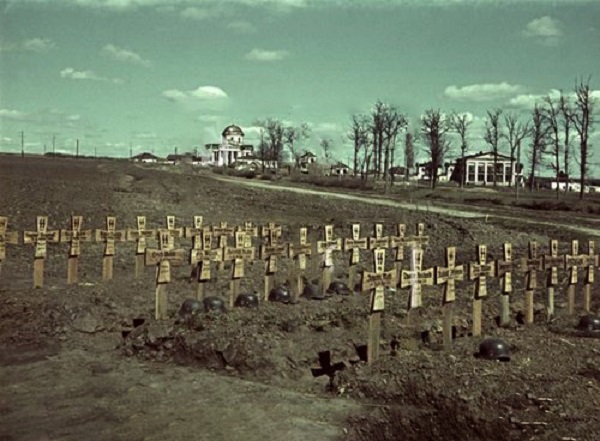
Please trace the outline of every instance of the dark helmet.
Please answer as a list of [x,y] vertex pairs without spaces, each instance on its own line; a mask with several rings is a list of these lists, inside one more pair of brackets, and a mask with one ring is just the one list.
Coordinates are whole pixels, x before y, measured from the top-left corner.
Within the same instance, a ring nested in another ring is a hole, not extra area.
[[507,344],[503,341],[499,339],[493,338],[487,338],[480,343],[479,348],[479,352],[476,356],[483,359],[503,361],[510,361],[510,350]]
[[585,315],[580,318],[577,328],[578,330],[591,331],[596,331],[600,330],[600,317],[596,316],[589,315]]
[[338,280],[331,282],[327,290],[328,295],[329,294],[348,295],[350,294],[350,290],[347,285],[343,282]]
[[282,285],[271,290],[269,296],[269,301],[276,302],[286,303],[290,303],[291,299],[291,294],[289,290],[286,286]]
[[237,307],[258,308],[259,304],[259,299],[258,294],[254,293],[244,293],[237,296],[234,305]]
[[323,300],[324,296],[320,286],[317,284],[311,283],[307,283],[304,288],[302,296],[308,298],[308,299]]
[[198,314],[201,308],[200,302],[196,299],[188,298],[182,304],[179,310],[179,316],[183,317],[187,317],[192,316]]
[[205,312],[211,312],[219,314],[225,312],[225,305],[223,299],[219,297],[215,296],[212,296],[204,298],[203,303]]

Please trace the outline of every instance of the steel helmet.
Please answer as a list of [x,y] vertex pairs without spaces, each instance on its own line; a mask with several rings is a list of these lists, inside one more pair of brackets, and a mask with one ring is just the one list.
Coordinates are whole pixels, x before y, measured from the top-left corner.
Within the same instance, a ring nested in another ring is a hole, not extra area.
[[198,314],[201,308],[201,304],[198,300],[191,298],[187,298],[182,304],[179,310],[179,316],[183,317],[187,317],[192,316]]
[[510,361],[511,358],[509,346],[503,341],[499,339],[495,338],[487,338],[480,343],[479,347],[479,351],[477,357],[482,359],[504,361]]
[[596,316],[589,315],[585,315],[581,317],[577,326],[577,329],[581,330],[590,331],[596,331],[600,330],[600,317]]
[[331,282],[327,290],[328,295],[329,294],[348,295],[350,294],[350,290],[347,285],[343,282],[338,280],[334,280],[336,281]]
[[218,314],[225,312],[225,304],[222,298],[215,296],[212,296],[204,298],[203,303],[204,308],[205,312],[212,312]]
[[258,308],[259,304],[259,296],[255,293],[242,293],[244,294],[239,294],[235,301],[234,305],[237,307]]
[[285,285],[281,285],[271,290],[269,296],[269,301],[276,302],[286,303],[290,303],[291,299],[291,294],[289,290]]
[[320,286],[317,284],[311,283],[307,283],[304,288],[302,296],[308,298],[308,299],[323,300],[324,296]]

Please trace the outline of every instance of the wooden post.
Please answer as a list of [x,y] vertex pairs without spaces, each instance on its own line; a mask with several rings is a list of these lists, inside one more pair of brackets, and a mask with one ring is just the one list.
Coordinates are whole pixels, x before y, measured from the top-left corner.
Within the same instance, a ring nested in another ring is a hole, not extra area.
[[[193,216],[193,227],[184,227],[184,237],[192,240],[192,250],[202,249],[202,232],[204,231],[203,224],[203,216]],[[193,274],[194,268],[193,266],[191,269]]]
[[81,230],[83,222],[83,216],[71,216],[71,230],[60,230],[60,242],[70,242],[67,269],[67,284],[73,284],[78,282],[78,258],[81,252],[80,242],[89,242],[92,238],[92,230]]
[[341,238],[333,239],[333,225],[324,225],[324,241],[317,241],[317,253],[323,256],[322,272],[321,277],[321,285],[322,293],[325,293],[329,287],[331,280],[331,274],[333,271],[333,251],[342,251],[342,242]]
[[395,250],[394,254],[395,264],[397,275],[397,279],[400,279],[403,261],[404,259],[404,247],[410,244],[410,241],[406,237],[406,224],[397,224],[397,235],[390,238],[390,242],[391,248]]
[[237,231],[241,231],[245,233],[244,238],[245,241],[244,246],[246,248],[252,248],[252,239],[258,237],[258,227],[251,222],[245,222],[243,226],[237,227]]
[[2,264],[6,257],[6,244],[18,244],[18,232],[7,232],[8,222],[8,218],[0,215],[0,273],[1,275]]
[[387,250],[390,246],[390,238],[387,236],[383,237],[383,229],[384,227],[382,223],[374,223],[374,237],[368,237],[368,246],[370,250],[377,249],[382,249]]
[[424,245],[428,245],[429,243],[429,236],[425,236],[424,234],[425,226],[423,223],[418,223],[417,226],[417,234],[409,238],[410,242],[416,246],[422,249]]
[[360,261],[360,250],[366,250],[368,247],[368,243],[367,238],[360,238],[360,223],[354,223],[351,225],[352,231],[352,239],[345,238],[344,243],[344,251],[350,251],[348,288],[354,293],[356,281],[357,267]]
[[156,238],[160,240],[160,234],[161,232],[166,234],[168,239],[168,246],[170,250],[176,248],[175,239],[177,238],[181,238],[185,235],[182,227],[175,228],[175,216],[170,215],[166,217],[166,229],[158,229],[159,236]]
[[380,248],[373,249],[374,265],[374,272],[363,271],[361,292],[370,292],[370,308],[368,332],[367,355],[367,363],[372,364],[379,356],[381,325],[381,314],[384,309],[385,303],[385,288],[396,287],[396,273],[395,269],[385,272],[385,250]]
[[501,302],[501,308],[499,324],[501,326],[507,326],[510,322],[510,293],[513,291],[512,286],[512,272],[513,268],[512,253],[512,247],[511,243],[503,243],[503,258],[496,261],[496,277],[500,278],[500,282],[501,294],[500,298]]
[[48,231],[48,216],[36,216],[36,231],[24,231],[24,244],[35,244],[35,253],[33,281],[33,288],[39,288],[43,287],[44,277],[44,262],[47,256],[47,243],[59,243],[59,231],[57,230]]
[[487,263],[487,249],[486,245],[479,245],[477,248],[478,261],[469,263],[469,280],[477,282],[475,284],[473,303],[473,317],[472,334],[475,338],[481,335],[482,307],[482,299],[487,296],[487,285],[486,276],[494,277],[494,263],[492,262]]
[[223,248],[212,248],[212,234],[208,228],[204,228],[201,234],[201,249],[191,249],[190,254],[189,262],[197,271],[196,282],[197,280],[196,297],[199,301],[204,299],[204,286],[211,278],[211,262],[221,262],[223,259]]
[[145,251],[147,244],[147,240],[156,236],[156,230],[146,228],[146,216],[137,216],[136,220],[137,224],[137,229],[127,229],[127,241],[136,241],[136,250],[134,274],[135,278],[140,278],[143,272]]
[[456,266],[456,247],[447,247],[446,252],[445,261],[446,267],[435,266],[435,285],[443,284],[443,343],[446,350],[451,348],[453,336],[452,334],[453,320],[452,308],[456,297],[456,281],[462,281],[464,278],[464,265]]
[[591,302],[591,288],[594,282],[594,276],[595,266],[599,266],[596,260],[597,256],[595,254],[595,245],[594,241],[590,240],[588,242],[588,253],[586,261],[586,267],[584,282],[584,308],[585,312],[590,312]]
[[299,234],[299,246],[290,246],[292,252],[295,260],[295,277],[294,277],[292,293],[294,303],[299,298],[302,293],[304,288],[303,281],[303,276],[307,266],[306,258],[312,256],[312,243],[308,243],[307,236],[308,236],[306,227],[301,227]]
[[184,265],[186,261],[186,251],[183,249],[174,249],[173,246],[172,236],[165,230],[159,231],[159,249],[146,248],[145,253],[145,266],[156,266],[155,313],[155,320],[162,320],[168,319],[168,304],[167,287],[171,280],[171,265],[176,266]]
[[541,259],[538,255],[538,249],[537,242],[530,240],[528,250],[528,258],[521,258],[521,266],[520,271],[526,273],[525,290],[525,324],[532,324],[534,320],[534,294],[537,287],[537,271],[542,270],[542,263]]
[[[212,226],[212,233],[214,237],[218,238],[218,248],[224,249],[228,244],[228,239],[230,236],[233,237],[235,233],[235,229],[232,227],[228,227],[227,222],[220,222],[220,227]],[[218,262],[218,270],[223,270],[225,267],[225,262],[222,260]]]
[[550,240],[549,248],[551,254],[542,256],[543,270],[547,272],[546,284],[547,290],[547,316],[548,321],[555,315],[554,307],[554,292],[555,288],[558,284],[558,267],[565,267],[565,256],[558,254],[558,240]]
[[279,243],[278,239],[281,237],[281,226],[277,226],[273,224],[269,224],[268,226],[263,226],[261,235],[263,238],[263,243],[260,248],[260,254],[261,258],[265,263],[264,288],[264,301],[268,301],[270,291],[273,287],[275,274],[277,271],[277,257],[290,257],[293,252],[288,244]]
[[565,269],[569,270],[569,282],[567,295],[568,299],[568,315],[575,315],[575,291],[578,280],[578,270],[586,265],[589,256],[579,254],[579,247],[578,240],[572,240],[571,245],[571,254],[565,256]]
[[106,219],[106,230],[96,229],[96,242],[105,242],[104,252],[102,279],[105,281],[112,280],[113,276],[113,259],[116,251],[115,242],[120,241],[125,241],[126,237],[126,234],[124,230],[116,230],[116,217],[108,216]]
[[236,297],[240,292],[240,281],[245,275],[245,263],[248,261],[253,261],[255,258],[255,249],[252,247],[246,247],[245,232],[241,231],[236,231],[235,236],[235,247],[225,247],[224,252],[223,261],[233,261],[232,279],[230,283],[229,303],[229,307],[233,308]]
[[422,306],[422,286],[434,286],[434,268],[422,269],[423,251],[420,247],[411,248],[410,270],[401,270],[401,288],[410,288],[407,316],[407,324],[415,326],[415,319],[411,316],[414,311]]

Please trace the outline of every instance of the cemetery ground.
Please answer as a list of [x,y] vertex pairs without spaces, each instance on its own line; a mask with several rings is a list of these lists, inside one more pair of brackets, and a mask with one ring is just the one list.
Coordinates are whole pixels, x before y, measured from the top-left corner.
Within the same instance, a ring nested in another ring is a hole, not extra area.
[[[379,359],[370,365],[361,360],[356,348],[367,343],[368,295],[329,296],[319,301],[302,298],[295,304],[262,302],[258,309],[233,308],[223,315],[201,314],[183,322],[176,313],[184,299],[196,296],[196,283],[190,283],[190,265],[172,268],[167,320],[154,321],[155,269],[147,266],[141,278],[134,277],[135,242],[116,242],[113,280],[102,281],[103,245],[82,241],[77,284],[67,284],[67,243],[49,244],[43,288],[32,288],[34,246],[8,244],[0,275],[0,440],[260,440],[467,440],[596,440],[600,431],[600,340],[597,334],[574,329],[583,310],[582,284],[576,286],[576,315],[567,315],[567,272],[559,271],[554,319],[547,321],[545,277],[540,270],[534,300],[534,322],[525,325],[524,275],[513,273],[509,325],[496,326],[501,304],[498,278],[487,279],[488,295],[483,301],[482,335],[503,338],[512,348],[511,362],[496,362],[473,357],[482,338],[470,336],[473,280],[458,281],[454,315],[455,337],[451,350],[442,348],[442,286],[423,287],[423,305],[407,320],[408,289],[386,292]],[[322,239],[324,224],[334,225],[334,237],[351,238],[350,222],[361,222],[361,237],[372,236],[374,222],[383,222],[386,235],[393,235],[396,224],[406,224],[407,234],[415,234],[417,223],[423,223],[430,243],[424,247],[423,268],[444,264],[445,247],[457,246],[457,265],[475,261],[477,245],[487,244],[489,261],[501,258],[501,245],[510,241],[515,259],[525,255],[529,241],[536,241],[544,255],[552,238],[559,241],[561,255],[576,238],[584,250],[590,235],[553,225],[524,223],[508,219],[452,217],[429,212],[243,186],[206,176],[146,169],[125,162],[13,157],[0,157],[0,215],[8,217],[8,231],[35,230],[36,215],[47,215],[49,229],[68,228],[71,215],[83,215],[83,229],[104,228],[106,216],[116,216],[116,229],[134,228],[137,216],[146,216],[148,228],[163,227],[167,215],[175,215],[177,227],[191,226],[194,215],[202,215],[205,225],[275,224],[283,225],[282,242],[298,242],[299,227],[309,227],[309,243]],[[231,278],[230,263],[220,270],[215,264],[204,293],[227,297]],[[262,292],[265,267],[259,260],[247,264],[241,290]],[[319,368],[318,352],[330,350],[333,363],[344,362],[346,368],[332,377],[312,377],[311,368]],[[348,279],[348,252],[333,253],[333,278]],[[281,283],[293,274],[291,259],[279,258],[275,280]],[[309,280],[320,278],[321,256],[310,257],[305,274]],[[597,313],[600,306],[600,283],[591,286],[591,311]],[[553,220],[553,213],[518,211],[518,217]],[[372,271],[372,252],[362,251],[360,267]],[[190,248],[190,239],[176,239],[178,246]],[[555,218],[574,223],[574,217],[560,215]],[[395,263],[388,252],[387,269]],[[593,227],[593,217],[581,222]]]

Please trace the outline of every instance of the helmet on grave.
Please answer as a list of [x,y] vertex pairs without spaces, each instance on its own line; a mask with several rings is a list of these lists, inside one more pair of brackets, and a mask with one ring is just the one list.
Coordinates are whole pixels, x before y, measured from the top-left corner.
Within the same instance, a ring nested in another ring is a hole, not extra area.
[[211,296],[204,298],[203,303],[205,312],[212,312],[218,314],[225,312],[225,304],[222,298],[215,296]]
[[304,288],[303,291],[302,296],[309,299],[320,300],[324,299],[324,296],[320,286],[317,284],[311,283],[307,283]]
[[272,289],[269,294],[269,301],[276,302],[286,303],[290,303],[291,299],[291,294],[289,290],[286,286],[282,285]]
[[585,315],[580,318],[577,328],[579,330],[592,331],[596,331],[600,330],[600,317],[591,315]]
[[235,301],[234,305],[237,307],[258,308],[259,304],[259,296],[255,293],[243,293],[238,295]]
[[490,360],[506,361],[510,361],[511,358],[509,346],[502,340],[495,338],[487,338],[480,343],[479,347],[478,358]]
[[198,314],[202,307],[199,301],[195,299],[191,298],[187,298],[182,304],[178,312],[180,317],[187,317],[192,316]]
[[327,290],[328,295],[329,294],[348,295],[350,294],[350,289],[348,288],[347,284],[341,281],[337,280],[331,282]]

